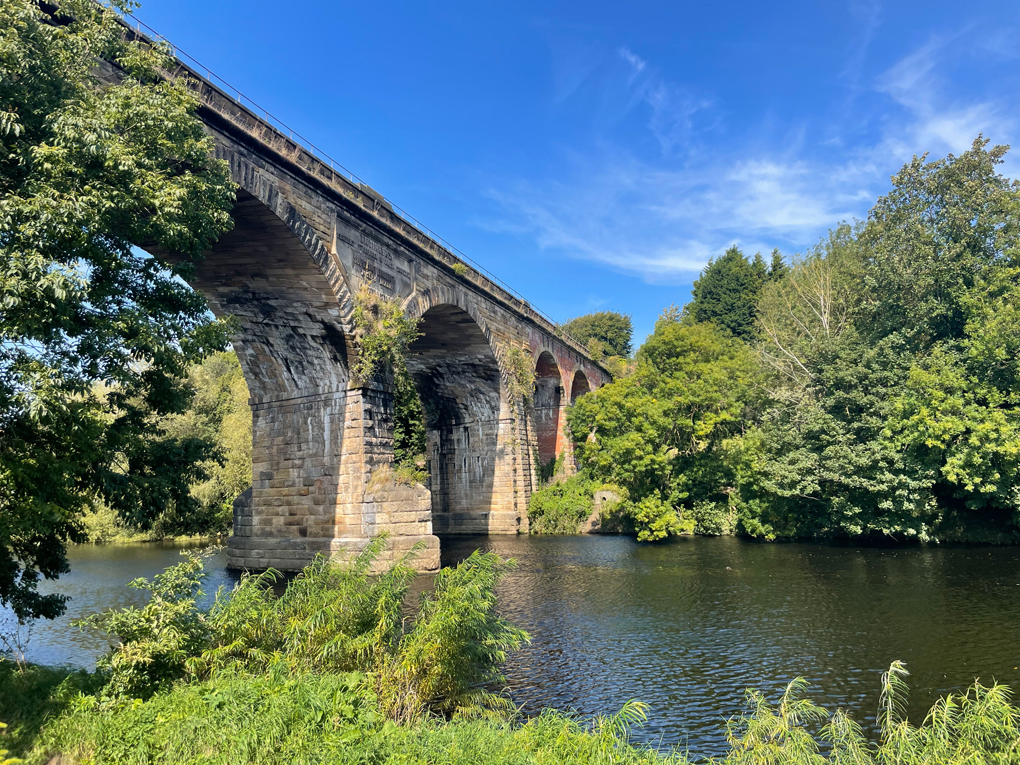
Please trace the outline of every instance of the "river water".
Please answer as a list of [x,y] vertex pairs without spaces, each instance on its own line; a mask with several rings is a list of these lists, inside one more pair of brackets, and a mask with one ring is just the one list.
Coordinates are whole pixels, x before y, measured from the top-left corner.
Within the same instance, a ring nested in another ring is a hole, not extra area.
[[[793,677],[804,676],[811,684],[810,697],[831,710],[841,706],[867,727],[874,721],[880,675],[893,659],[903,659],[911,673],[911,719],[918,721],[940,693],[966,688],[976,677],[1020,687],[1020,548],[960,547],[869,548],[812,544],[762,544],[731,538],[693,538],[657,545],[640,544],[628,538],[606,537],[476,537],[443,539],[443,565],[452,565],[478,547],[518,560],[517,569],[503,580],[498,594],[502,614],[531,633],[532,644],[512,657],[505,668],[515,700],[530,714],[549,706],[587,716],[613,712],[632,697],[650,704],[648,723],[634,738],[658,746],[680,745],[694,755],[713,755],[724,748],[724,720],[742,711],[744,688],[757,687],[774,698]],[[132,577],[153,575],[179,559],[177,550],[142,545],[126,547],[81,547],[71,551],[72,571],[53,588],[73,596],[65,618],[37,626],[29,645],[28,659],[41,663],[90,666],[107,641],[68,626],[71,619],[99,610],[144,602],[145,593],[124,586]],[[221,552],[211,559],[208,592],[234,581]]]

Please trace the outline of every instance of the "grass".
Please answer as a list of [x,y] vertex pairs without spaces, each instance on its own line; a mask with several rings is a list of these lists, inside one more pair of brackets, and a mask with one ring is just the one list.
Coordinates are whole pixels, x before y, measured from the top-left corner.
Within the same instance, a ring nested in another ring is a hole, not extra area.
[[305,763],[398,763],[439,765],[553,763],[662,763],[670,761],[657,753],[628,746],[621,737],[621,720],[612,717],[597,723],[594,731],[576,719],[550,712],[520,724],[482,719],[427,718],[411,726],[397,725],[379,713],[371,681],[363,673],[297,674],[279,671],[255,676],[226,670],[205,681],[179,684],[142,702],[133,700],[105,701],[87,694],[64,702],[63,712],[37,733],[28,748],[24,739],[11,746],[29,765],[45,763],[59,752],[65,763],[120,765],[147,763],[179,763],[275,765],[299,765]]
[[[0,765],[6,749],[30,765],[50,762],[59,755],[62,765],[166,765],[361,763],[368,765],[627,765],[688,763],[683,752],[660,752],[630,745],[630,730],[644,721],[645,705],[631,701],[615,715],[583,720],[551,710],[531,719],[520,719],[507,696],[491,693],[501,683],[500,664],[528,637],[495,614],[495,584],[509,564],[492,555],[476,554],[456,568],[443,570],[412,623],[403,619],[402,603],[413,573],[404,558],[379,577],[367,575],[385,540],[375,540],[364,553],[342,565],[318,559],[277,599],[268,588],[272,575],[245,578],[231,591],[221,591],[210,610],[199,609],[196,597],[203,573],[202,558],[192,553],[152,581],[138,580],[132,585],[152,591],[152,600],[141,609],[121,609],[88,620],[120,637],[122,643],[99,662],[95,673],[14,664],[0,658],[0,720],[9,726],[0,739]],[[776,702],[751,689],[746,713],[727,724],[729,753],[711,761],[720,765],[1020,765],[1020,714],[1007,687],[978,685],[939,700],[919,727],[904,718],[907,668],[895,661],[883,678],[878,720],[880,741],[867,740],[856,722],[840,710],[832,715],[806,698],[806,682],[797,679]]]
[[[631,701],[616,715],[585,720],[550,710],[529,720],[429,715],[408,724],[397,724],[382,712],[374,681],[366,672],[322,673],[294,671],[282,665],[257,674],[226,668],[201,681],[179,682],[144,700],[104,697],[87,674],[34,668],[20,678],[10,665],[0,665],[3,693],[0,712],[12,721],[2,745],[31,765],[46,763],[59,753],[62,763],[85,765],[229,764],[274,765],[329,763],[388,765],[639,765],[678,765],[689,762],[681,751],[659,752],[629,744],[630,730],[644,720],[644,705]],[[775,705],[753,690],[748,692],[748,712],[728,725],[729,754],[712,760],[719,765],[1015,765],[1020,762],[1020,716],[1005,686],[986,688],[976,684],[965,694],[947,696],[934,706],[921,726],[912,726],[899,712],[906,692],[903,666],[895,662],[883,680],[880,742],[866,741],[859,726],[841,711],[831,716],[806,698],[804,680],[793,681]]]

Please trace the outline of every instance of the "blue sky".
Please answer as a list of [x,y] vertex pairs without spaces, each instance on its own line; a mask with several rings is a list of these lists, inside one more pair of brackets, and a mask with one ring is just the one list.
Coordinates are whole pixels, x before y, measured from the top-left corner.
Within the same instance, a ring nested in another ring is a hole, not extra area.
[[[558,322],[594,310],[616,309],[632,315],[639,343],[666,305],[688,301],[692,282],[708,259],[735,243],[748,252],[801,252],[842,219],[862,218],[898,168],[914,154],[961,152],[980,131],[995,142],[1016,144],[1020,126],[1020,2],[630,2],[491,2],[399,3],[243,0],[148,0],[136,16],[315,143],[380,192],[515,288]],[[1020,178],[1020,146],[1003,171]]]

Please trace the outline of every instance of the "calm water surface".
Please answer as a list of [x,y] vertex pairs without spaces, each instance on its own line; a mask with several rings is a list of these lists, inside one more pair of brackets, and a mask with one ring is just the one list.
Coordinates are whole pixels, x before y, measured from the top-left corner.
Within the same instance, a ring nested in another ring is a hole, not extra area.
[[[532,634],[532,644],[511,658],[506,669],[514,697],[529,713],[550,706],[588,716],[615,711],[631,697],[649,703],[649,724],[635,737],[659,746],[680,745],[701,756],[722,750],[724,721],[742,710],[744,688],[756,687],[774,696],[797,674],[810,680],[812,698],[829,708],[846,707],[865,726],[874,719],[880,674],[894,658],[904,660],[911,672],[911,717],[919,718],[941,692],[965,688],[976,678],[1020,685],[1020,548],[864,548],[801,544],[760,544],[729,538],[694,538],[663,545],[645,545],[619,537],[475,537],[443,539],[443,565],[454,564],[478,547],[517,559],[518,567],[499,587],[502,614]],[[33,662],[90,665],[108,643],[100,636],[82,634],[68,625],[69,620],[104,608],[144,602],[144,593],[122,586],[136,576],[150,576],[179,559],[176,550],[142,546],[79,548],[72,552],[72,571],[55,588],[72,596],[66,618],[36,628],[28,654]],[[233,581],[220,554],[212,560],[208,592]]]

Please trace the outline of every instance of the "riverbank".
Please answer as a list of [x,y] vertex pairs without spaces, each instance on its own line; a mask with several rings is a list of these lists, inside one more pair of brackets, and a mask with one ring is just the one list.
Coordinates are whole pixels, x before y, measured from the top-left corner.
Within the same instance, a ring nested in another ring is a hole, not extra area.
[[[924,591],[932,589],[931,571],[940,569],[958,591],[960,576],[976,582],[974,565],[988,565],[987,552],[910,559],[898,576],[891,567],[902,553],[741,544],[725,539],[642,546],[622,539],[477,539],[448,550],[444,574],[414,623],[392,608],[407,592],[399,576],[378,587],[357,572],[321,571],[277,600],[249,586],[234,591],[218,571],[176,566],[158,600],[127,603],[100,624],[129,643],[101,660],[98,672],[31,666],[25,673],[0,660],[0,720],[11,725],[0,746],[41,765],[60,753],[63,763],[397,763],[451,763],[681,763],[707,754],[732,765],[824,763],[811,753],[826,750],[831,761],[868,765],[881,755],[899,763],[1018,762],[1003,747],[1020,748],[1019,716],[1004,688],[971,690],[969,700],[934,695],[936,709],[954,712],[919,729],[873,717],[883,684],[916,723],[928,713],[925,673],[907,678],[919,689],[907,697],[897,682],[864,675],[872,699],[862,706],[860,678],[828,652],[827,671],[837,670],[837,696],[823,674],[789,686],[789,668],[810,669],[816,665],[804,648],[826,651],[826,631],[839,617],[818,595],[846,580],[847,593],[863,590],[852,574],[885,570],[900,594],[913,592],[903,574],[924,570]],[[934,634],[936,644],[949,646],[927,673],[964,678],[939,687],[965,687],[976,674],[999,677],[991,661],[960,650],[976,640]],[[739,634],[742,619],[756,619],[754,605],[734,600],[759,583],[768,593],[771,610],[785,591],[783,637],[764,639]],[[535,631],[533,645],[506,656],[520,636],[494,612],[498,558],[474,553],[484,540],[521,560],[500,585],[501,616]],[[726,590],[726,616],[701,601],[689,605],[713,627],[709,633],[654,604],[684,605],[688,593],[704,591],[714,581]],[[518,713],[498,697],[474,693],[492,672],[507,672],[516,704],[533,697]],[[690,630],[692,645],[718,658],[693,685],[676,674],[697,669],[683,639]],[[568,614],[575,643],[550,643],[541,626],[553,614]],[[872,646],[879,637],[845,597],[840,596],[857,632]],[[582,700],[598,699],[596,712],[548,712],[582,705],[564,699],[594,681]],[[919,642],[881,606],[882,618],[903,641]],[[541,673],[546,702],[537,705],[527,667]],[[196,595],[217,581],[228,585],[216,603]],[[744,708],[734,684],[762,688]],[[788,553],[764,571],[754,561],[779,549]],[[758,656],[758,644],[768,656],[782,650],[784,668],[777,669]],[[533,602],[536,591],[554,595],[548,616]],[[793,640],[788,627],[796,621],[811,638],[807,644]],[[649,702],[647,725],[639,726],[644,709],[626,701],[634,697]],[[662,651],[678,654],[677,669],[661,664]],[[628,559],[640,578],[619,578]],[[796,608],[798,582],[811,609]],[[409,716],[404,701],[410,695],[421,702]],[[628,607],[610,598],[623,585]],[[967,623],[950,609],[943,614],[949,623]],[[684,731],[681,740],[659,734],[669,729]],[[851,632],[838,631],[831,637],[844,644]],[[599,610],[596,622],[584,614],[593,605]],[[993,555],[993,569],[1010,567]],[[962,592],[971,608],[975,592]],[[1011,641],[995,653],[1011,654]],[[464,580],[463,564],[476,571]]]
[[[509,657],[503,668],[516,703],[531,717],[548,708],[571,710],[588,719],[616,711],[631,697],[649,703],[648,724],[634,732],[634,741],[659,747],[679,746],[697,755],[721,755],[726,751],[724,721],[742,712],[744,688],[755,686],[774,699],[797,673],[809,681],[812,699],[831,711],[840,707],[869,726],[879,705],[879,677],[892,659],[903,659],[912,672],[907,712],[916,723],[941,696],[965,689],[977,676],[1020,688],[1015,649],[1020,621],[1020,548],[959,546],[860,546],[826,543],[764,544],[732,537],[693,537],[646,545],[626,536],[449,536],[442,541],[442,566],[453,567],[481,548],[519,563],[497,586],[499,613],[531,634],[532,643]],[[36,624],[27,647],[28,661],[47,666],[69,665],[90,670],[111,645],[105,635],[75,628],[73,621],[107,609],[143,608],[150,593],[124,585],[139,577],[150,578],[182,559],[178,549],[147,544],[76,547],[71,552],[71,573],[39,587],[71,596],[65,616]],[[207,560],[203,607],[210,606],[219,587],[229,591],[238,581],[222,550]],[[432,577],[426,577],[412,585],[411,603]]]
[[152,543],[181,547],[225,543],[231,532],[229,525],[225,525],[219,533],[187,535],[168,535],[156,530],[145,532],[130,528],[122,523],[115,511],[101,505],[82,514],[82,529],[85,537],[81,544],[92,545],[118,545]]
[[[618,714],[585,720],[550,709],[532,718],[456,715],[450,720],[434,714],[403,725],[392,722],[381,707],[371,674],[221,671],[203,681],[179,683],[144,700],[111,698],[104,693],[103,678],[86,673],[39,667],[16,670],[10,662],[0,661],[0,714],[10,725],[0,744],[28,765],[58,762],[62,765],[199,765],[249,763],[253,765],[294,765],[298,763],[371,763],[375,765],[683,765],[693,761],[681,750],[660,751],[630,744],[630,732],[644,721],[644,705],[630,701]],[[1009,688],[975,686],[965,695],[943,700],[920,728],[913,727],[895,711],[905,689],[894,665],[883,688],[889,711],[878,715],[884,732],[880,742],[866,741],[859,724],[841,712],[832,715],[809,701],[799,680],[775,703],[749,691],[747,715],[730,722],[727,754],[712,761],[727,765],[770,765],[841,764],[960,765],[975,763],[1020,764],[1020,712],[1009,703]]]

